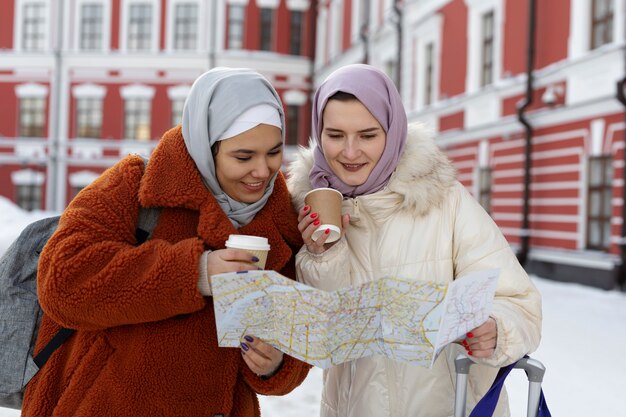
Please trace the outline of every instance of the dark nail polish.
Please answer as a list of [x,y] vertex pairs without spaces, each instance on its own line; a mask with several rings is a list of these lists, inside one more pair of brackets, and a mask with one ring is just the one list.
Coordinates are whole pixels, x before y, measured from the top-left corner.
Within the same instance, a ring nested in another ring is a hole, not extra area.
[[252,262],[258,262],[259,260],[259,258],[255,256],[252,257]]
[[249,349],[248,345],[245,343],[241,343],[241,347],[244,351],[248,351]]
[[248,335],[244,336],[244,339],[249,342],[252,343],[254,340],[255,339],[251,336]]

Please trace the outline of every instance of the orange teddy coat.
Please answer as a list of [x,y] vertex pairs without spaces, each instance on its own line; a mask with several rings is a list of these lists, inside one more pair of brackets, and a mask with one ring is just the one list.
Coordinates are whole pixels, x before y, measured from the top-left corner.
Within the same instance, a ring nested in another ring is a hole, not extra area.
[[[277,176],[273,192],[266,205],[248,225],[236,230],[203,182],[185,147],[179,125],[166,133],[155,150],[144,175],[142,158],[130,155],[107,171],[79,194],[63,213],[59,226],[41,254],[38,281],[39,296],[44,315],[35,351],[39,351],[60,326],[77,329],[76,333],[58,349],[26,388],[22,417],[96,417],[221,416],[236,417],[261,416],[256,394],[282,395],[290,392],[305,379],[310,366],[286,355],[278,373],[269,379],[259,378],[246,366],[239,348],[218,348],[212,297],[202,297],[197,288],[200,255],[207,249],[222,249],[229,234],[238,233],[268,237],[271,247],[266,267],[294,278],[294,254],[302,244],[297,222],[282,173]],[[159,222],[150,240],[138,246],[134,237],[140,203],[145,207],[161,207]]]

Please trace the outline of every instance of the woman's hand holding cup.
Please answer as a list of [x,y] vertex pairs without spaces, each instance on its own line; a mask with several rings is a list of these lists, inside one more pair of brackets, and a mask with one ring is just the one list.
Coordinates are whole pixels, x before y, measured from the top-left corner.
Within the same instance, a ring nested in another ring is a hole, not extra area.
[[208,254],[207,261],[207,274],[209,277],[216,274],[232,272],[246,271],[260,269],[260,268],[253,264],[260,260],[252,254],[244,250],[240,249],[222,249],[213,251]]
[[[311,206],[306,205],[298,212],[298,227],[302,235],[303,240],[307,248],[310,253],[319,254],[324,252],[338,241],[338,237],[328,244],[327,242],[332,236],[330,228],[323,229],[320,233],[318,230],[320,228],[321,222],[319,214],[313,210]],[[340,216],[341,222],[341,232],[340,237],[344,235],[349,223],[350,216],[345,214]],[[317,239],[313,236],[317,234]]]

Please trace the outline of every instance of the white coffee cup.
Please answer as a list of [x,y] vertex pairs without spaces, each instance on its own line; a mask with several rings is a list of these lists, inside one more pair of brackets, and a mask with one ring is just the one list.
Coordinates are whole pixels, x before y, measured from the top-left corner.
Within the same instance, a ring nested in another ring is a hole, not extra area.
[[267,238],[255,236],[231,234],[225,244],[226,248],[232,248],[241,249],[257,257],[260,261],[253,263],[262,269],[264,269],[266,264],[267,256],[270,250],[270,246]]

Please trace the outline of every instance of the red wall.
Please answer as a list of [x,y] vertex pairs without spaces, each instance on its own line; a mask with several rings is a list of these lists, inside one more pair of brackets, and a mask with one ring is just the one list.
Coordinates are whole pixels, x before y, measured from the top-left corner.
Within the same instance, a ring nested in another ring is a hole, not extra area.
[[440,77],[440,97],[452,97],[464,93],[466,76],[467,60],[467,8],[463,0],[454,0],[442,8],[440,12],[443,16],[443,30],[441,50]]
[[14,26],[13,18],[8,18],[14,16],[15,12],[15,7],[14,0],[2,0],[2,9],[1,13],[3,17],[0,21],[0,50],[5,49],[13,49],[13,32]]
[[0,83],[0,94],[2,106],[2,112],[0,112],[0,136],[15,137],[17,134],[17,126],[18,122],[17,118],[18,102],[15,93],[15,83]]

